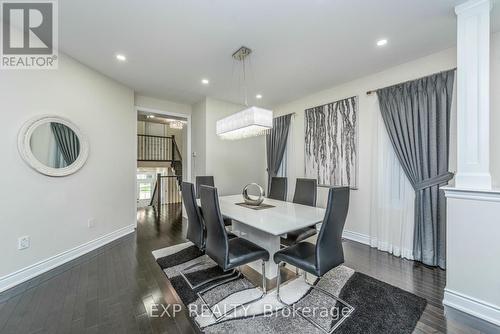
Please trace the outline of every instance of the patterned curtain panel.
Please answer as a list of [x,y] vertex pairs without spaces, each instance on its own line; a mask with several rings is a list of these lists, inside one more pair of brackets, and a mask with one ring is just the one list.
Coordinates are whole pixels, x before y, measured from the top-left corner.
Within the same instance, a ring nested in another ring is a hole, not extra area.
[[358,183],[358,98],[357,96],[305,110],[305,177],[318,179],[318,185],[329,186],[348,186],[356,190]]

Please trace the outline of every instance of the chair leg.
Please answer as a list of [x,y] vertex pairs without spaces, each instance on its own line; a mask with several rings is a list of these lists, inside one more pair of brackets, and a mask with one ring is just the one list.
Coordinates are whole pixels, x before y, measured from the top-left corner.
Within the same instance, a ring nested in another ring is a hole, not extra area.
[[[195,290],[209,283],[225,278],[230,277],[236,273],[237,273],[237,271],[233,269],[233,270],[226,274],[224,274],[210,278],[199,283],[195,285],[192,284],[189,280],[186,275],[188,270],[201,266],[206,263],[205,261],[201,260],[201,261],[194,263],[194,264],[187,267],[180,271],[181,276],[187,283],[192,290]],[[239,277],[239,271],[236,277]]]
[[[230,278],[223,281],[213,286],[207,288],[201,291],[197,292],[197,295],[203,303],[203,304],[207,306],[210,312],[215,319],[216,323],[222,320],[226,317],[232,312],[237,310],[238,308],[243,307],[247,305],[262,299],[267,295],[267,284],[265,274],[265,261],[262,261],[263,277],[263,292],[261,296],[236,306],[226,311],[225,313],[218,317],[215,315],[212,309],[213,306],[210,306],[203,297],[202,294],[210,290],[227,282],[234,280],[235,278]],[[238,270],[238,274],[237,278],[241,274]]]
[[265,261],[262,261],[262,283],[263,293],[266,294],[267,292],[267,283],[266,274],[265,265]]
[[289,305],[282,301],[280,295],[281,277],[281,272],[280,267],[281,269],[281,263],[278,263],[277,268],[277,281],[276,294],[277,300],[281,303],[285,305]]
[[[217,284],[209,286],[206,288],[196,293],[201,297],[204,302],[204,299],[200,295],[215,288],[223,284],[230,282],[239,278],[242,274],[240,272],[236,272],[239,274],[235,276],[227,278],[218,282],[217,283]],[[222,276],[218,276],[219,279]],[[209,305],[206,303],[205,303],[205,304]]]

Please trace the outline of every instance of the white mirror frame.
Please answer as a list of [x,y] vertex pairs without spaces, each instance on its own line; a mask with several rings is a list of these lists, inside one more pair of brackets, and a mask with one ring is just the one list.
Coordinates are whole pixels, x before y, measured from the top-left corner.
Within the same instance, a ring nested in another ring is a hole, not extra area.
[[[87,160],[89,152],[89,144],[87,138],[76,125],[69,120],[65,118],[53,115],[42,115],[29,120],[22,127],[18,135],[18,149],[21,156],[28,165],[35,170],[45,175],[55,177],[60,177],[70,175],[78,171],[84,165]],[[70,128],[78,137],[80,144],[80,151],[77,159],[69,166],[61,168],[55,168],[47,166],[42,163],[33,155],[30,144],[30,139],[33,133],[38,126],[51,122],[60,123]]]

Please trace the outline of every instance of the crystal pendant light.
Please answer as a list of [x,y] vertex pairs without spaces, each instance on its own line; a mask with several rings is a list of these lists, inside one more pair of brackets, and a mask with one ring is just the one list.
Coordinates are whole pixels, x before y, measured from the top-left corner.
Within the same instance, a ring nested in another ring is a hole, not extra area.
[[241,111],[226,117],[217,121],[216,126],[216,132],[219,137],[223,139],[233,140],[264,135],[268,130],[272,128],[273,122],[273,112],[270,110],[253,106],[249,107],[247,101],[246,78],[245,58],[253,51],[243,46],[232,55],[234,59],[238,60],[242,63],[243,77],[245,92],[245,109]]
[[182,122],[178,120],[174,120],[169,123],[169,127],[172,129],[183,129],[183,122]]

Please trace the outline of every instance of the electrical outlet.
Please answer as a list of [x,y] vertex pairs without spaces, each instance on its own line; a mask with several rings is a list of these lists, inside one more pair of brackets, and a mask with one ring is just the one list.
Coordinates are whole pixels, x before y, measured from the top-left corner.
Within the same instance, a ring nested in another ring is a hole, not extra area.
[[21,250],[26,249],[30,247],[30,236],[23,236],[18,238],[18,250]]
[[89,220],[88,218],[88,228],[94,228],[95,224],[95,220],[94,218],[90,218]]

